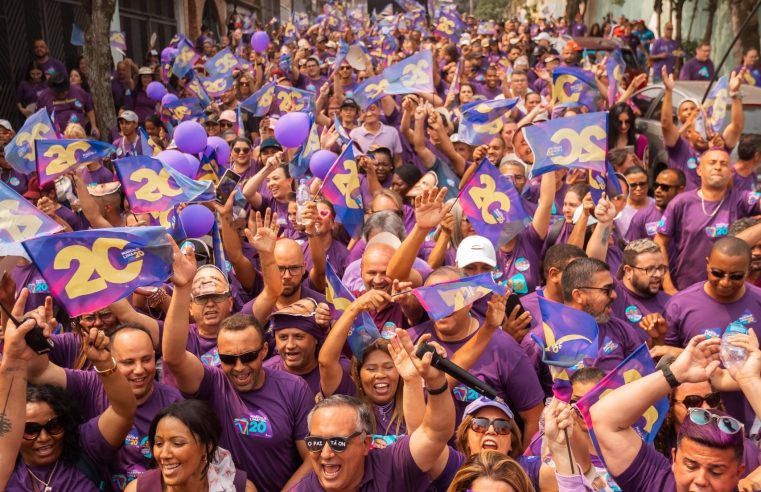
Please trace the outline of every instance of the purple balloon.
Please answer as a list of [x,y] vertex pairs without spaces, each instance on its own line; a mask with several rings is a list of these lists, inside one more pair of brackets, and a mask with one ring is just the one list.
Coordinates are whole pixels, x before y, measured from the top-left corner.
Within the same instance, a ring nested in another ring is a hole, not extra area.
[[276,139],[283,147],[292,148],[300,147],[308,138],[310,127],[310,119],[308,113],[292,112],[281,117],[276,124],[274,133]]
[[162,49],[160,60],[164,63],[168,63],[170,61],[177,55],[178,51],[177,49],[169,47]]
[[187,175],[187,171],[189,171],[188,161],[185,157],[185,154],[173,149],[162,151],[155,157],[164,164],[177,170],[182,174]]
[[229,144],[222,138],[217,136],[211,136],[207,138],[207,146],[213,148],[216,153],[217,163],[221,166],[226,168],[230,157],[231,151]]
[[151,81],[146,88],[146,93],[149,97],[155,101],[161,100],[163,96],[167,94],[167,90],[164,85],[160,82],[156,81]]
[[188,238],[198,238],[207,235],[212,227],[215,219],[214,214],[209,209],[202,205],[196,204],[191,204],[184,208],[180,213],[180,220]]
[[161,99],[161,106],[165,106],[172,103],[180,99],[175,94],[167,93]]
[[184,121],[177,126],[174,132],[174,140],[179,150],[186,153],[193,154],[197,154],[201,152],[205,149],[207,136],[206,132],[203,126],[194,121]]
[[266,32],[262,31],[258,31],[253,34],[251,41],[251,47],[258,53],[262,53],[266,52],[268,47],[270,43],[270,39]]
[[318,150],[310,157],[309,167],[313,175],[319,179],[324,180],[328,173],[331,167],[335,162],[339,155],[327,150]]
[[183,154],[187,162],[188,168],[188,174],[185,175],[191,178],[191,179],[195,179],[198,173],[200,166],[200,160],[196,156],[189,154]]

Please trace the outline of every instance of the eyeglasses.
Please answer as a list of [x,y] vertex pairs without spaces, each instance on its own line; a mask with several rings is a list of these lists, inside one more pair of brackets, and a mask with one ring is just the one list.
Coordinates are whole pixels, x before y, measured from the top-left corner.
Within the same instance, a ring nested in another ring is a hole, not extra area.
[[497,419],[491,420],[485,417],[476,417],[471,420],[470,429],[475,432],[483,434],[487,432],[490,427],[493,426],[495,432],[499,435],[508,435],[512,426],[509,420],[499,418]]
[[[229,121],[220,121],[220,126],[226,128],[230,128],[234,126],[234,123]],[[248,150],[250,150],[249,148]],[[248,152],[247,150],[246,152]]]
[[726,434],[735,434],[744,428],[744,424],[732,417],[728,416],[720,416],[700,408],[689,408],[689,414],[690,420],[697,425],[706,425],[715,420],[719,429],[719,430]]
[[642,182],[638,182],[628,183],[630,188],[633,189],[637,189],[641,188],[646,189],[648,188],[648,184],[646,180]]
[[676,403],[682,403],[685,407],[690,408],[698,408],[702,406],[704,402],[708,404],[711,408],[716,408],[721,402],[721,398],[719,392],[714,392],[705,396],[695,395],[689,395],[685,397],[681,400],[675,400]]
[[647,275],[652,276],[656,274],[663,275],[666,273],[667,269],[666,265],[662,265],[654,266],[656,265],[645,267],[641,267],[630,265],[634,269],[645,271]]
[[65,431],[63,423],[59,417],[54,417],[44,424],[41,424],[33,422],[26,422],[23,433],[23,439],[31,441],[37,439],[42,431],[44,429],[49,436],[57,436],[61,434]]
[[346,437],[327,437],[329,438],[314,436],[307,436],[304,440],[308,451],[312,453],[318,453],[322,451],[326,443],[328,444],[332,451],[339,453],[343,453],[348,447],[350,441],[356,437],[364,434],[364,431],[358,431]]
[[104,322],[105,322],[114,318],[113,312],[109,311],[101,311],[95,313],[83,315],[80,318],[80,322],[91,323],[95,323],[97,319],[99,319]]
[[236,364],[237,360],[244,364],[250,363],[256,360],[260,353],[263,348],[263,346],[256,350],[243,353],[236,355],[219,353],[219,359],[222,364],[233,366]]
[[669,192],[671,189],[675,187],[675,185],[672,185],[661,183],[656,182],[654,186],[655,189],[661,188],[664,192]]
[[611,295],[615,290],[615,286],[612,284],[602,287],[582,286],[578,288],[581,289],[585,289],[598,290],[603,292],[607,297],[611,297]]
[[291,265],[289,266],[278,266],[279,271],[281,275],[283,275],[287,272],[292,276],[294,277],[300,274],[303,267],[302,265]]
[[210,300],[215,303],[219,303],[223,302],[230,297],[230,293],[224,293],[220,294],[207,294],[195,296],[190,296],[193,302],[199,305],[203,305],[207,304]]
[[250,152],[250,148],[232,148],[233,152],[237,154],[246,154]]
[[719,279],[724,279],[722,278],[728,277],[732,281],[740,281],[746,278],[746,272],[738,272],[728,273],[718,270],[712,268],[710,271],[711,275]]

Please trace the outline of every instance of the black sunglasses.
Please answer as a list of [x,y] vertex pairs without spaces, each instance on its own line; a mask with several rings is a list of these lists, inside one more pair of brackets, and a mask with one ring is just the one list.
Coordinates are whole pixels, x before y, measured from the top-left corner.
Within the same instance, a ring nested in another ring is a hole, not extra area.
[[747,273],[741,272],[727,273],[719,270],[711,269],[710,270],[711,275],[719,279],[724,279],[722,278],[728,277],[732,281],[740,281],[745,279]]
[[710,408],[715,408],[719,406],[721,399],[719,392],[713,392],[705,396],[695,395],[689,395],[685,397],[681,400],[675,400],[675,402],[684,404],[688,408],[697,408],[702,406],[704,402],[708,404]]
[[485,417],[474,417],[470,424],[470,429],[478,433],[486,433],[491,425],[494,427],[494,431],[499,435],[508,435],[512,426],[509,420],[499,418],[497,419],[491,420]]
[[220,126],[226,128],[230,128],[234,126],[234,124],[233,122],[225,121],[220,121]]
[[62,434],[65,431],[63,423],[59,417],[54,417],[44,424],[41,424],[33,422],[26,422],[24,427],[23,438],[27,440],[36,440],[42,431],[44,429],[48,435],[55,436]]
[[246,154],[250,152],[250,148],[233,148],[232,151],[237,154]]
[[307,436],[304,440],[308,451],[312,453],[318,453],[322,451],[326,443],[326,442],[333,451],[337,453],[343,453],[348,447],[349,442],[356,437],[362,435],[365,431],[357,431],[347,437],[329,437],[329,438],[314,436]]
[[633,189],[637,189],[642,188],[646,189],[648,188],[648,184],[645,180],[645,182],[637,182],[629,183],[629,187]]
[[234,366],[238,359],[244,364],[250,363],[257,359],[259,355],[263,348],[263,346],[256,350],[236,355],[218,353],[220,362],[226,365]]
[[654,186],[655,190],[659,188],[668,193],[671,189],[675,187],[675,185],[670,185],[656,182]]

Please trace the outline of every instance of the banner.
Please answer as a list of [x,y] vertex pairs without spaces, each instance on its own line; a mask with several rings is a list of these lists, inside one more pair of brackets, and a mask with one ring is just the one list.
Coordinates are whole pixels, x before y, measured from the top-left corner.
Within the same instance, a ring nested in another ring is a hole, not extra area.
[[493,139],[500,134],[503,124],[502,118],[504,114],[516,106],[520,98],[512,98],[510,99],[502,99],[483,101],[474,101],[466,104],[461,107],[461,115],[458,133],[462,142],[475,146],[486,145]]
[[490,271],[481,274],[414,289],[412,293],[417,299],[432,319],[436,321],[448,316],[461,309],[472,304],[479,299],[493,292],[504,295],[506,291],[506,286],[495,283]]
[[75,169],[78,165],[96,161],[106,158],[115,153],[116,149],[113,145],[96,140],[49,140],[41,139],[35,141],[36,168],[38,173],[40,187],[53,182],[59,177]]
[[0,256],[20,256],[27,257],[26,253],[21,244],[22,241],[41,236],[50,235],[64,230],[62,226],[42,212],[0,180]]
[[531,334],[532,339],[542,350],[542,362],[548,365],[570,370],[586,363],[590,363],[596,359],[598,348],[598,324],[592,316],[580,310],[551,301],[539,295],[538,299],[542,317],[543,336]]
[[13,139],[5,146],[5,157],[8,162],[16,171],[27,175],[36,171],[36,155],[34,141],[41,139],[57,139],[58,137],[50,117],[44,107],[28,118]]
[[331,201],[336,213],[336,217],[350,235],[354,237],[360,233],[363,225],[364,217],[364,207],[361,196],[358,172],[354,154],[354,144],[350,143],[332,166],[327,174],[320,191],[325,198]]

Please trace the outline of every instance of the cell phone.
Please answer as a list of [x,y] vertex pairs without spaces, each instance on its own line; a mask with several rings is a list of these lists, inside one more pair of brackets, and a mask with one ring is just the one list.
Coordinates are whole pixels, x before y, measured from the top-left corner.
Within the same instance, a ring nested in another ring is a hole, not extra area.
[[516,318],[522,315],[525,311],[521,303],[518,295],[512,292],[508,297],[506,301],[506,316],[510,316],[516,306],[519,306],[519,309],[517,313]]
[[241,176],[229,169],[227,169],[221,178],[216,188],[216,201],[221,204],[225,204],[230,196],[241,179]]
[[[53,341],[45,337],[43,331],[39,326],[36,326],[26,333],[25,338],[26,344],[39,355],[49,353],[54,345]],[[19,322],[1,303],[0,307],[4,311],[10,320],[18,327],[30,318],[25,318]]]

